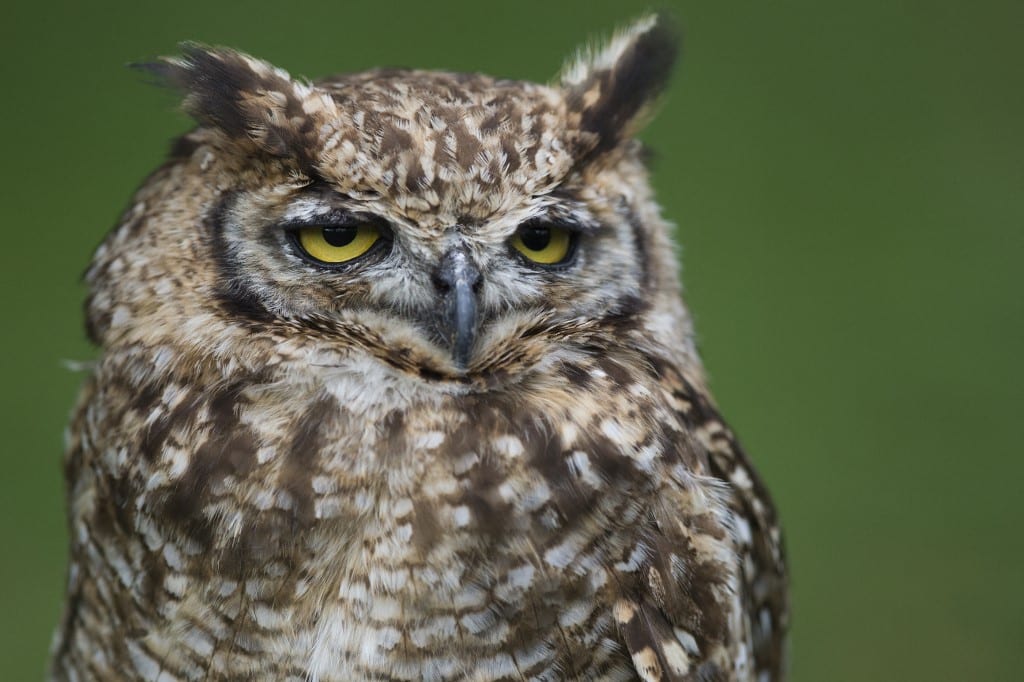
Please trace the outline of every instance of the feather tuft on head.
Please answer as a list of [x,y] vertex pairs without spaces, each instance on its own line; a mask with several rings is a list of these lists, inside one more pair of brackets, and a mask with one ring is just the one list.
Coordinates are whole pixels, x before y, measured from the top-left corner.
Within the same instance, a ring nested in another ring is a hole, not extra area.
[[275,157],[293,159],[303,166],[313,165],[320,114],[334,106],[331,98],[307,83],[294,79],[285,71],[266,62],[227,48],[211,47],[185,42],[182,55],[140,65],[142,69],[154,75],[162,82],[182,92],[184,110],[203,126],[218,130],[231,140]]
[[669,16],[663,13],[645,16],[617,34],[603,47],[582,49],[576,58],[564,67],[559,80],[562,88],[568,92],[569,107],[580,115],[580,129],[597,139],[591,153],[599,153],[614,148],[618,143],[635,135],[646,121],[656,101],[667,85],[679,52],[679,32]]

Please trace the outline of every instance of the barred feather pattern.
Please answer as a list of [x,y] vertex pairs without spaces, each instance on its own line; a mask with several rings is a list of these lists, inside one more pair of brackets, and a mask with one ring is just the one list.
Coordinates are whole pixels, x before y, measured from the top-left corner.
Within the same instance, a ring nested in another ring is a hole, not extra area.
[[[328,379],[300,394],[276,376],[152,377],[152,361],[142,349],[127,365],[100,364],[76,423],[68,461],[75,535],[69,612],[59,663],[92,679],[113,679],[129,660],[140,678],[235,679],[261,674],[270,679],[635,679],[754,679],[755,670],[779,675],[779,639],[784,631],[785,604],[772,601],[783,579],[781,550],[769,502],[733,449],[735,444],[702,395],[678,372],[620,347],[565,360],[512,395],[464,393],[415,403],[370,420],[348,413],[339,398],[347,392]],[[621,398],[587,404],[576,393],[583,389]]]
[[[681,291],[669,230],[655,202],[635,133],[665,85],[676,53],[674,32],[663,17],[648,17],[573,64],[556,84],[538,85],[468,74],[383,70],[304,82],[264,62],[231,50],[194,45],[149,69],[179,91],[198,128],[179,139],[168,162],[147,179],[89,266],[86,330],[102,351],[83,388],[70,428],[64,465],[71,539],[65,614],[53,640],[52,680],[776,680],[784,678],[788,604],[782,536],[768,492],[710,398]],[[386,227],[366,254],[341,265],[314,262],[289,230],[366,218]],[[450,290],[438,273],[453,249],[474,269],[472,346],[460,359],[439,329]],[[554,265],[532,263],[512,245],[523,224],[570,230],[573,248]]]

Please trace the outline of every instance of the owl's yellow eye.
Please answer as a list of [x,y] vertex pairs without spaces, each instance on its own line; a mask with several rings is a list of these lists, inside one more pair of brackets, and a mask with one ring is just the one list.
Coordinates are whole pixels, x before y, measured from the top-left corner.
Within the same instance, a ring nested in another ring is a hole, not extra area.
[[330,264],[336,264],[350,261],[366,253],[381,237],[380,229],[372,223],[362,223],[352,226],[321,226],[300,228],[297,232],[298,243],[309,256],[318,261]]
[[520,228],[512,239],[512,245],[515,249],[529,260],[542,265],[552,265],[564,262],[570,254],[572,243],[572,234],[569,229],[555,225],[527,225]]

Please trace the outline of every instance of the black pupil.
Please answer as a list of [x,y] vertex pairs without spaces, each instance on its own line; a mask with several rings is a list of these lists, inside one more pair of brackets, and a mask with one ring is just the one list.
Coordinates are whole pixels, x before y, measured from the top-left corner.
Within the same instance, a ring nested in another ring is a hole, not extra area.
[[551,232],[550,228],[544,227],[530,227],[523,229],[520,233],[520,238],[525,247],[532,251],[540,251],[547,247],[551,240]]
[[349,244],[356,238],[358,229],[357,227],[341,227],[333,226],[331,227],[324,227],[322,231],[323,237],[326,242],[332,246],[337,247],[343,247]]

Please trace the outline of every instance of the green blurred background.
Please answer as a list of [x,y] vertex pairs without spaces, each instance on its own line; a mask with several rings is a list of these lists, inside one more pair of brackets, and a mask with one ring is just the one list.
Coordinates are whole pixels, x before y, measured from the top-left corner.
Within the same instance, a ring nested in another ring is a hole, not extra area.
[[[685,57],[660,116],[643,135],[657,152],[655,181],[668,217],[678,224],[689,297],[718,399],[772,487],[787,528],[793,575],[793,680],[1024,680],[1024,539],[1022,506],[1024,394],[1024,3],[867,0],[849,3],[695,0],[669,3],[686,30]],[[3,232],[2,290],[8,315],[2,336],[4,448],[0,519],[0,679],[39,680],[62,595],[66,537],[59,465],[62,430],[81,377],[61,365],[93,355],[81,330],[79,273],[140,180],[161,161],[169,139],[189,126],[170,94],[144,86],[125,63],[171,52],[183,38],[232,45],[309,77],[385,64],[478,71],[546,81],[576,45],[642,12],[643,2],[297,2],[21,3],[2,12]]]

